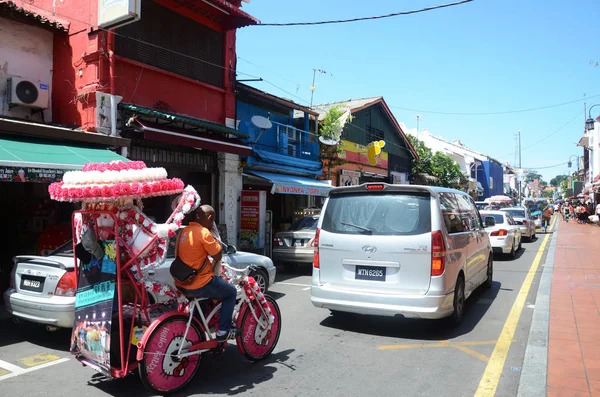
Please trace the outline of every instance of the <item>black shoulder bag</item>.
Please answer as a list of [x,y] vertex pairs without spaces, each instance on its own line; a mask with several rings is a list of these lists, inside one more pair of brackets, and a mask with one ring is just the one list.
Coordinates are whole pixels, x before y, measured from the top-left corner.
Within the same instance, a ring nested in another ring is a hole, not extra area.
[[196,276],[199,273],[204,269],[208,260],[208,256],[199,270],[194,269],[185,263],[178,255],[178,245],[179,241],[177,241],[176,246],[175,253],[175,257],[174,261],[170,264],[170,273],[176,282],[184,284],[190,283]]

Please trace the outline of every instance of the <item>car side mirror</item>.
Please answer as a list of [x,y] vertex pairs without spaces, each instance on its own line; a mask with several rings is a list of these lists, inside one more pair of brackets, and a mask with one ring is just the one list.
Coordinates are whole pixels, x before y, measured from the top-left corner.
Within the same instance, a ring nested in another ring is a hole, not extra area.
[[232,245],[227,245],[226,253],[230,255],[233,254],[235,254],[237,251],[236,247]]
[[495,218],[490,216],[489,216],[485,218],[485,227],[492,227],[496,225]]

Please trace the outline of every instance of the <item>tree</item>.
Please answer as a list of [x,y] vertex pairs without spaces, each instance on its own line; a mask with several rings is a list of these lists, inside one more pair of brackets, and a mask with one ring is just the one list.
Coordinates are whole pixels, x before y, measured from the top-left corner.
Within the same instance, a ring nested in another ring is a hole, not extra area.
[[565,179],[561,182],[560,187],[561,193],[566,196],[568,192],[569,188],[569,180],[567,179]]
[[[332,169],[347,162],[339,156],[344,153],[343,146],[340,141],[337,145],[326,145],[320,142],[320,152],[323,163],[327,170],[328,179],[331,179]],[[326,138],[332,138],[338,122],[337,120],[344,114],[346,110],[340,106],[335,106],[327,111],[320,125],[320,135]],[[352,119],[351,115],[347,120],[349,123]]]
[[550,180],[550,185],[554,187],[558,187],[561,186],[562,182],[568,178],[568,175],[558,175],[556,176]]
[[552,189],[546,189],[542,191],[542,196],[548,198],[552,198],[554,194],[554,190]]
[[537,178],[540,184],[545,183],[544,181],[543,183],[543,176],[535,171],[536,170],[532,170],[528,172],[526,176],[525,182],[533,182]]
[[449,156],[440,152],[433,154],[432,150],[426,146],[422,141],[417,142],[416,137],[409,136],[410,143],[416,148],[419,159],[413,160],[412,169],[413,175],[420,174],[426,174],[438,178],[440,186],[458,189],[461,189],[460,182],[464,177],[459,165]]

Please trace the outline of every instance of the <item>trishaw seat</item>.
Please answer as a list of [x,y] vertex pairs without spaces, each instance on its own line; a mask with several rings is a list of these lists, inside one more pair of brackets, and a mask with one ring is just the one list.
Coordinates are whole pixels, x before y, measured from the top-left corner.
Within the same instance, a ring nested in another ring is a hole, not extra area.
[[210,299],[210,298],[203,297],[199,297],[189,293],[188,291],[180,288],[177,288],[183,295],[186,298],[190,301],[191,301],[195,300],[199,302],[204,301]]

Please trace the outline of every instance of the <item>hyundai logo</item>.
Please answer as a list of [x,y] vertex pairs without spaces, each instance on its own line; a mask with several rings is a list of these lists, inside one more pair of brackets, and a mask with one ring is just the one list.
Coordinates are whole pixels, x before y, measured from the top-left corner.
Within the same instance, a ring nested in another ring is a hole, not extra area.
[[375,253],[377,251],[377,247],[376,247],[372,245],[367,245],[362,247],[362,250],[367,253]]

